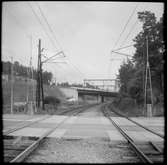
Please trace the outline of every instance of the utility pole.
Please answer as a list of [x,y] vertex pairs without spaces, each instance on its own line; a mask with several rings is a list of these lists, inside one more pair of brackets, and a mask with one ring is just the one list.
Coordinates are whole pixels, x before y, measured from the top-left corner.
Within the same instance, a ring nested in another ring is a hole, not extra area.
[[40,76],[41,88],[42,100],[42,104],[41,102],[42,106],[43,111],[45,109],[44,104],[44,97],[43,86],[43,82],[42,69],[42,62],[40,57]]
[[36,105],[38,109],[40,105],[40,86],[39,82],[40,84],[39,79],[39,67],[40,53],[40,41],[39,39],[38,50],[38,59],[37,72],[37,78],[36,91]]
[[13,98],[14,100],[13,93],[13,82],[14,84],[13,80],[14,82],[13,75],[13,57],[11,57],[11,114],[13,114],[13,100],[14,102]]
[[30,71],[31,75],[30,73],[30,79],[32,79],[32,99],[34,102],[34,90],[33,77],[33,73],[32,60],[32,36],[30,36]]
[[33,73],[32,60],[32,35],[30,35],[30,63],[29,67],[30,67],[29,73],[30,77],[29,77],[31,81],[32,86],[31,84],[32,90],[32,101],[30,101],[30,114],[33,115],[35,110],[36,113],[36,105],[34,104],[35,102],[34,93],[35,89],[34,88],[35,86],[33,77]]
[[[147,52],[146,56],[147,54],[146,61],[146,70],[145,85],[145,91],[144,102],[147,113],[147,116],[152,116],[153,100],[152,84],[151,79],[151,74],[149,62],[148,49],[148,37],[146,37],[146,42]],[[150,91],[151,103],[152,104],[148,103],[148,94],[147,89],[148,91],[147,87],[148,83],[149,83]],[[148,81],[149,78],[149,82]]]
[[27,88],[26,91],[27,89],[26,93],[27,93],[26,99],[27,105],[29,101],[29,86],[28,82],[29,72],[29,68],[27,68],[27,79],[26,77],[27,83],[26,81],[27,85],[26,83]]
[[43,99],[44,100],[43,85],[42,73],[42,69],[41,54],[42,50],[41,49],[41,39],[39,39],[38,50],[38,59],[37,74],[37,82],[36,97],[36,104],[39,109],[40,105],[42,105],[42,109],[44,109],[44,103]]

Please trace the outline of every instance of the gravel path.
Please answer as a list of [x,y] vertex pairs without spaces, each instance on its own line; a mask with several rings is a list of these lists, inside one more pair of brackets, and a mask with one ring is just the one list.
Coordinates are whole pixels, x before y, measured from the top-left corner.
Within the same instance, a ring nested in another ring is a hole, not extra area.
[[121,142],[119,143],[112,143],[108,140],[104,139],[63,139],[49,138],[51,139],[46,139],[44,143],[32,154],[24,161],[26,162],[55,163],[124,163],[128,162],[132,163],[139,162],[134,153],[128,148],[127,144]]

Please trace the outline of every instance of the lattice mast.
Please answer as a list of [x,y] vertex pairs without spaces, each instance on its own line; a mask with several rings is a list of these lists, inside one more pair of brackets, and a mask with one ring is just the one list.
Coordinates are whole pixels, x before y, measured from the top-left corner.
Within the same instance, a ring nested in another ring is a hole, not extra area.
[[[146,57],[147,55],[146,60],[146,69],[145,82],[144,97],[144,106],[146,109],[147,111],[147,104],[149,103],[148,100],[148,93],[150,90],[151,105],[151,109],[153,106],[153,94],[152,89],[151,74],[149,62],[148,47],[148,35],[146,38],[146,46],[147,52]],[[149,84],[149,89],[148,87]]]

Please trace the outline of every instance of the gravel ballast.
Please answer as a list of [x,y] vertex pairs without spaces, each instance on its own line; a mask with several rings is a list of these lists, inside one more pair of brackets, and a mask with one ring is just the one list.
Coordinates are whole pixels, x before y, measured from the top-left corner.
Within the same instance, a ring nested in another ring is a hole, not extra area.
[[65,139],[47,138],[44,143],[25,160],[25,162],[56,163],[127,163],[125,162],[135,163],[140,161],[133,152],[128,146],[128,144],[124,142],[112,142],[107,139],[94,139],[96,138],[90,139]]

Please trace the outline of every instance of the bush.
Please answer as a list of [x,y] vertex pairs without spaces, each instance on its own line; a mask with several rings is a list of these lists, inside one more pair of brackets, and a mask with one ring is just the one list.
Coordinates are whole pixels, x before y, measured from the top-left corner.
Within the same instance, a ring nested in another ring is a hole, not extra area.
[[[47,96],[44,98],[44,104],[49,104],[49,105],[52,105],[55,111],[57,109],[57,107],[60,104],[60,100],[57,98],[53,96]],[[50,107],[50,106],[49,107]],[[50,108],[49,108],[50,109]],[[53,113],[53,112],[52,113]]]
[[56,105],[60,103],[60,100],[57,98],[53,96],[46,96],[44,99],[44,104],[49,104]]
[[114,104],[120,109],[123,110],[128,109],[134,107],[135,107],[135,100],[129,97],[126,97],[119,99],[119,101]]

